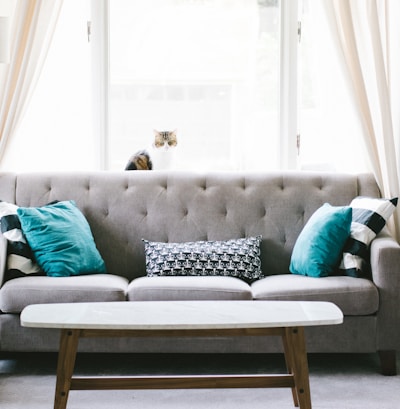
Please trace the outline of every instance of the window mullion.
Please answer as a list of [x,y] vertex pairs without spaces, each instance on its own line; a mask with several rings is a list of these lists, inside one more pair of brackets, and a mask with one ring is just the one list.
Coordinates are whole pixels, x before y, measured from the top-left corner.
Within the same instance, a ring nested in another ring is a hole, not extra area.
[[297,128],[298,116],[297,112],[298,104],[298,92],[297,88],[298,78],[298,74],[297,70],[298,62],[297,56],[298,52],[298,0],[281,0],[281,49],[280,72],[280,166],[284,169],[293,169],[297,167]]
[[109,0],[92,0],[90,34],[90,41],[92,49],[92,87],[93,127],[94,137],[99,150],[98,154],[99,160],[98,164],[100,169],[108,169],[108,153],[109,114],[108,109],[109,87]]

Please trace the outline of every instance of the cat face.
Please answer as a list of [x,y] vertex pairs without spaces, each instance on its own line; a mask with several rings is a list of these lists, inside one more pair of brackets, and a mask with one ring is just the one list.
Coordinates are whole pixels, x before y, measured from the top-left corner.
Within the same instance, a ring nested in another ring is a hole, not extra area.
[[169,148],[173,148],[177,146],[177,141],[176,130],[172,131],[162,131],[160,132],[156,130],[154,130],[155,137],[154,142],[154,144],[153,144],[155,148],[160,149],[168,150]]

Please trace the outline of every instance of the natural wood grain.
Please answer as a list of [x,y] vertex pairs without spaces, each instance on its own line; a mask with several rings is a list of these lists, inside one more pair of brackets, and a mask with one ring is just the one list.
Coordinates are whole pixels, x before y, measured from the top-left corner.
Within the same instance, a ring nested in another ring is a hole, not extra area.
[[304,331],[304,327],[290,327],[286,329],[287,348],[292,352],[289,352],[289,358],[292,368],[299,407],[302,409],[311,409],[311,398],[309,382],[309,375],[307,355],[305,342]]
[[193,389],[232,388],[267,388],[294,387],[294,380],[292,375],[285,374],[283,375],[200,375],[176,376],[135,376],[113,377],[73,377],[71,385],[71,390],[101,390],[105,389],[109,390],[126,389]]
[[[61,331],[60,348],[58,361],[56,391],[54,409],[66,409],[69,390],[88,390],[133,389],[182,389],[213,388],[275,388],[286,387],[291,388],[294,405],[304,409],[311,409],[311,402],[308,373],[308,366],[303,327],[291,327],[287,328],[256,328],[208,329],[144,330],[85,329]],[[281,336],[283,343],[288,374],[268,375],[211,375],[165,376],[83,377],[72,377],[74,368],[79,338],[90,337],[183,336],[223,336],[232,335],[258,335]]]
[[282,336],[285,332],[285,328],[228,328],[226,329],[184,329],[162,330],[124,330],[102,329],[82,329],[80,335],[81,338],[102,337],[183,337],[204,337],[243,336]]
[[65,409],[67,404],[68,397],[71,384],[71,379],[73,374],[79,338],[80,330],[61,330],[59,351],[57,369],[56,391],[55,394],[54,409]]

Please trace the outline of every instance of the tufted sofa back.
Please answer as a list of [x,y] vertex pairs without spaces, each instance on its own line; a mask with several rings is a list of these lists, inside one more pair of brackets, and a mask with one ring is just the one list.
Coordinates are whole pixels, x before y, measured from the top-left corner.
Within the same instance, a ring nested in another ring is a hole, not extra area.
[[347,205],[356,195],[380,196],[379,190],[372,175],[353,175],[301,172],[225,172],[201,174],[194,173],[153,171],[119,172],[93,172],[0,174],[0,199],[14,202],[20,206],[40,206],[55,200],[74,200],[85,215],[91,227],[97,246],[105,261],[109,273],[125,276],[129,279],[145,275],[145,259],[142,238],[154,241],[176,242],[202,240],[222,240],[262,234],[262,267],[265,274],[283,274],[288,272],[290,255],[297,237],[312,213],[325,202],[335,205]]

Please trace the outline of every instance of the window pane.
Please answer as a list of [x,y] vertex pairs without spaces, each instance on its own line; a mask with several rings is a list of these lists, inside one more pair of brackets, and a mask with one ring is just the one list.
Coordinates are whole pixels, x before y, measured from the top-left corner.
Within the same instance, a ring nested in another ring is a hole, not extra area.
[[112,0],[110,4],[110,78],[108,163],[110,169],[123,169],[130,155],[136,151],[150,146],[153,139],[153,128],[161,131],[177,129],[178,141],[178,168],[191,169],[235,169],[276,168],[278,157],[279,27],[279,0],[273,0],[150,0]]

